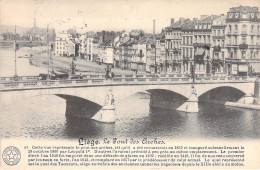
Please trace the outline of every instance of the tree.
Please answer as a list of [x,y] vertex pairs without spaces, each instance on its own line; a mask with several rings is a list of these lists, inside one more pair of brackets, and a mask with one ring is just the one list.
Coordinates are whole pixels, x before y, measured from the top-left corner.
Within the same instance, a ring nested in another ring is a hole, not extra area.
[[69,28],[67,31],[68,33],[72,35],[72,37],[76,38],[74,37],[76,37],[76,33],[75,29]]

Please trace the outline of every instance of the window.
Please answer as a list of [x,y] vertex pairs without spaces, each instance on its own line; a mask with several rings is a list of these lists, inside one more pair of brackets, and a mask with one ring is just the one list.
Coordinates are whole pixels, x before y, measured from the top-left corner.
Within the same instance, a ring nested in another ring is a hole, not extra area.
[[250,51],[250,59],[254,58],[253,57],[253,51]]
[[251,36],[251,45],[254,45],[254,38],[255,37]]
[[214,36],[216,36],[216,30],[214,30]]
[[229,32],[233,31],[232,30],[232,26],[230,24],[229,26]]
[[217,59],[219,58],[219,53],[217,52],[214,53],[214,58]]
[[230,51],[230,58],[233,58],[233,51]]
[[235,45],[237,45],[237,37],[236,36],[234,37]]
[[225,41],[223,39],[222,41],[222,47],[226,46],[225,45]]
[[237,58],[237,52],[238,51],[234,50],[234,58]]
[[258,25],[257,30],[258,33],[260,33],[260,25]]
[[222,57],[224,60],[224,52],[222,52]]
[[231,43],[231,37],[228,37],[227,39],[228,41],[229,46]]
[[242,38],[242,44],[246,44],[246,37],[244,35]]
[[225,30],[222,30],[222,36],[225,36]]
[[251,28],[251,33],[255,32],[254,31],[254,25],[252,25]]
[[217,36],[220,36],[220,30],[217,31]]
[[193,40],[192,42],[193,38],[191,36],[190,39],[191,44],[193,44]]
[[243,25],[242,28],[242,33],[247,33],[247,25]]
[[246,55],[245,51],[242,51],[242,58],[245,58],[246,56]]
[[247,13],[242,13],[242,18],[245,19],[247,18]]
[[238,25],[235,25],[235,30],[233,31],[237,32],[238,30]]

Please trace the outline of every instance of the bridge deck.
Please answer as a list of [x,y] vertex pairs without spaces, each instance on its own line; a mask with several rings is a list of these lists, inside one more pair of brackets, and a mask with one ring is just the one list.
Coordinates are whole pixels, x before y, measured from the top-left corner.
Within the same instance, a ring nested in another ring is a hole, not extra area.
[[[13,79],[9,77],[4,77],[0,78],[1,80],[0,87],[1,91],[20,90],[32,89],[53,88],[79,87],[98,86],[122,85],[135,85],[168,84],[192,84],[192,79],[188,77],[172,77],[168,76],[162,77],[153,77],[144,75],[136,77],[135,75],[129,76],[124,75],[116,77],[112,79],[108,79],[104,78],[101,74],[100,76],[90,76],[83,79],[75,79],[53,80],[38,80],[38,76],[26,76],[22,77],[17,81],[13,81]],[[257,78],[251,77],[197,77],[195,83],[199,84],[226,83],[242,83],[255,82]]]

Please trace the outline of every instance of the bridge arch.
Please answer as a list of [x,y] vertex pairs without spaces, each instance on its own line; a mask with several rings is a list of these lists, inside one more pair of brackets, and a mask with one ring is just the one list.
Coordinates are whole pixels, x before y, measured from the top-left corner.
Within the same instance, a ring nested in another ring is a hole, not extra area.
[[141,92],[147,92],[152,93],[152,92],[156,93],[156,91],[158,92],[160,91],[165,93],[163,94],[168,94],[164,92],[167,92],[173,94],[182,98],[188,99],[190,97],[191,91],[191,85],[189,84],[182,86],[160,85],[150,85],[142,86],[138,85],[128,86],[115,86],[111,87],[113,91],[114,96],[117,104],[118,103],[119,103],[128,97],[138,93]]
[[211,89],[209,89],[198,96],[199,100],[202,101],[212,100],[225,101],[237,102],[240,99],[248,92],[246,91],[242,91],[244,90],[236,87],[231,86],[221,85],[222,86],[215,87]]

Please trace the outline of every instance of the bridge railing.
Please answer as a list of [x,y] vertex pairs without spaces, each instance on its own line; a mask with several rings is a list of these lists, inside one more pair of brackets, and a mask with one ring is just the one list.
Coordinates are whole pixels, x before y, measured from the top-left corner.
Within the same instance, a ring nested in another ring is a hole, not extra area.
[[[31,78],[19,79],[19,81],[1,81],[0,85],[0,89],[3,90],[20,89],[24,89],[31,88],[29,89],[38,88],[42,88],[61,87],[94,86],[98,86],[114,84],[114,85],[133,84],[192,84],[192,79],[188,77],[175,77],[167,76],[163,77],[145,76],[140,77],[135,75],[131,76],[126,76],[122,75],[121,77],[117,77],[110,79],[106,79],[102,77],[94,77],[82,79],[76,79],[54,80],[33,80],[34,77]],[[230,82],[255,82],[256,78],[249,77],[243,76],[245,77],[197,77],[195,83],[217,83],[221,82],[225,83]]]

